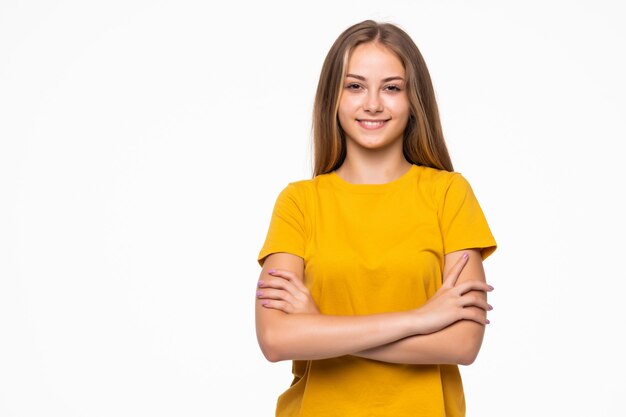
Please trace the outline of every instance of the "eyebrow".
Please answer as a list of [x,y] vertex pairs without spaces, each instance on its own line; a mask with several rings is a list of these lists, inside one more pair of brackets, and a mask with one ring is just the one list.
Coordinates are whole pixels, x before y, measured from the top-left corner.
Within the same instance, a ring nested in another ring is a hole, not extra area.
[[[404,78],[399,76],[390,76],[392,77],[388,77],[382,80],[383,82],[387,82],[395,80],[399,80],[404,81]],[[354,74],[346,74],[346,77],[350,77],[358,79],[364,81],[366,81],[366,78],[362,76]]]

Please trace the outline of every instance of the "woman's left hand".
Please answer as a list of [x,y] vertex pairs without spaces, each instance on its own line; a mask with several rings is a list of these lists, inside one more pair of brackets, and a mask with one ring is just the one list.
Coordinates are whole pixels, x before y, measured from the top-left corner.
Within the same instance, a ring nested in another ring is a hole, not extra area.
[[273,277],[269,279],[264,278],[258,285],[257,298],[261,300],[261,304],[265,307],[280,310],[289,314],[303,313],[310,314],[320,314],[320,313],[308,289],[301,280],[292,272],[285,270],[275,269],[267,272]]

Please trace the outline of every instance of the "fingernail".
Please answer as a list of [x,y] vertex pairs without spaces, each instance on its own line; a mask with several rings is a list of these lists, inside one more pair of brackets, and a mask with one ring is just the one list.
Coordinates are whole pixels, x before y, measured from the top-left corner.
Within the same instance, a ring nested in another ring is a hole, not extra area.
[[485,321],[486,324],[490,324],[490,322],[487,318]]
[[258,285],[259,287],[263,285],[265,283],[262,281],[258,281]]
[[259,297],[263,295],[263,292],[261,291],[257,291],[256,293],[257,297]]
[[469,256],[467,252],[466,252],[462,255],[463,259],[467,259]]
[[270,269],[266,272],[268,272],[268,274],[273,274],[275,271],[275,269]]
[[489,290],[494,290],[494,287],[490,285],[488,285]]
[[493,310],[493,306],[489,305],[488,306],[488,310],[491,310],[489,311]]
[[269,302],[267,301],[263,301],[262,304],[263,306],[267,306]]

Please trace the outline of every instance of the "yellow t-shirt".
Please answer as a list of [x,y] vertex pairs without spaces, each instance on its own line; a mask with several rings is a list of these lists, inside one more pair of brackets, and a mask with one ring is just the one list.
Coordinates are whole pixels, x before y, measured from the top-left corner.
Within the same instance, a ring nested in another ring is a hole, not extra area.
[[[467,180],[459,173],[412,165],[410,169],[396,180],[383,184],[353,184],[343,180],[335,171],[311,179],[291,182],[280,193],[275,204],[266,239],[257,260],[261,266],[266,256],[276,252],[287,252],[304,258],[304,281],[322,313],[336,315],[359,315],[407,310],[419,307],[440,288],[445,254],[468,248],[482,248],[482,259],[487,258],[497,247],[480,206]],[[347,355],[323,360],[293,361],[294,379],[291,386],[278,398],[276,415],[280,417],[364,416],[459,417],[465,415],[465,402],[460,374],[457,365],[426,365],[394,364]]]

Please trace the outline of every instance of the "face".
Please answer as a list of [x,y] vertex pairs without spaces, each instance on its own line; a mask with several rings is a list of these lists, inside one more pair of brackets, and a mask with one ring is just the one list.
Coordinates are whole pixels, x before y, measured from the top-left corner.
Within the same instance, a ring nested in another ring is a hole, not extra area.
[[358,147],[373,150],[396,146],[402,149],[403,133],[408,122],[410,111],[408,96],[406,92],[406,80],[404,67],[398,56],[382,45],[375,43],[366,43],[358,46],[353,50],[348,63],[347,73],[339,101],[338,120],[346,135],[347,149]]

